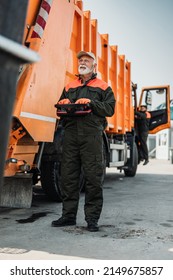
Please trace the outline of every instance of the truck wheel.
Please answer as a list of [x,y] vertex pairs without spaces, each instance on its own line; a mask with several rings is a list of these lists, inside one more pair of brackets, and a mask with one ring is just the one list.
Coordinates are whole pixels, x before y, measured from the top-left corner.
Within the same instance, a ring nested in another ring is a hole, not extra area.
[[[61,202],[62,201],[61,188],[61,184],[60,165],[61,163],[57,161],[57,162],[53,161],[49,162],[50,161],[43,161],[41,165],[41,182],[42,188],[48,197],[53,201]],[[81,170],[80,179],[80,191],[84,192],[85,190],[85,178],[83,173]]]
[[135,141],[133,144],[133,150],[132,157],[134,158],[131,158],[131,162],[133,162],[133,165],[129,166],[128,169],[124,169],[124,172],[125,176],[130,177],[134,177],[136,174],[138,163],[138,152],[137,147]]
[[43,161],[41,165],[41,184],[44,191],[51,200],[54,201],[60,202],[62,201],[61,190],[61,185],[60,166],[60,162],[52,161]]

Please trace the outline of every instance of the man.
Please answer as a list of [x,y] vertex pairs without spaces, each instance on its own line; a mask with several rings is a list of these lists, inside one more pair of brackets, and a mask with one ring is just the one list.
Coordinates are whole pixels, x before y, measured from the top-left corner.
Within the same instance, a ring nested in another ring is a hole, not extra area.
[[147,141],[149,129],[149,125],[151,116],[149,112],[147,112],[147,106],[145,105],[141,105],[139,111],[135,112],[136,121],[137,127],[137,143],[138,149],[139,163],[144,160],[143,166],[149,163],[148,149],[147,145]]
[[106,121],[106,117],[114,115],[115,99],[112,89],[103,81],[97,78],[96,69],[96,59],[94,54],[90,52],[81,51],[77,54],[78,62],[78,70],[79,74],[77,79],[71,82],[65,87],[58,103],[59,104],[68,104],[72,103],[81,104],[87,104],[89,103],[92,110],[91,114],[75,117],[68,117],[64,118],[64,126],[65,132],[63,144],[63,152],[61,169],[62,187],[62,196],[63,202],[62,217],[57,220],[52,222],[52,226],[56,227],[67,226],[76,224],[76,219],[80,193],[79,188],[79,182],[81,167],[83,168],[86,182],[85,189],[85,203],[84,207],[85,219],[87,223],[87,229],[90,231],[99,231],[98,222],[102,210],[103,200],[103,194],[102,189],[103,185],[104,173],[103,142],[103,132],[107,124]]

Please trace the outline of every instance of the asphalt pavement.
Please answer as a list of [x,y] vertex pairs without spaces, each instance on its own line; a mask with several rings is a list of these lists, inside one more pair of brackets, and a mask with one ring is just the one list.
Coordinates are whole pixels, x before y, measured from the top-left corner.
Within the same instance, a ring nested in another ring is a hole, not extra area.
[[84,202],[84,193],[81,194],[79,206],[76,226],[72,226],[60,228],[55,228],[51,227],[52,220],[58,219],[61,215],[62,204],[49,201],[45,195],[41,192],[34,193],[32,207],[29,209],[18,209],[0,208],[0,217],[1,221],[0,234],[0,260],[21,260],[34,259],[38,260],[43,259],[56,260],[87,259],[110,260],[173,260],[173,164],[167,160],[159,160],[151,159],[148,165],[144,166],[140,163],[136,176],[131,178],[125,177],[124,174],[113,168],[107,170],[104,187],[104,205],[101,217],[99,221],[100,231],[92,233],[87,231],[83,208]]

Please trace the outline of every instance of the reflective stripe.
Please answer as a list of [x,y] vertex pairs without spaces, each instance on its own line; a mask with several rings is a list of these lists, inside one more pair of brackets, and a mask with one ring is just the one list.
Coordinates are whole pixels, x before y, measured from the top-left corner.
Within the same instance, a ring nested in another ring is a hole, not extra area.
[[41,5],[39,13],[37,17],[36,24],[35,24],[33,32],[31,38],[42,38],[43,34],[46,24],[51,7],[52,3],[53,0],[43,0]]
[[20,116],[26,118],[34,119],[44,121],[55,123],[56,122],[56,118],[48,117],[42,115],[34,114],[26,112],[21,112]]
[[39,35],[40,39],[42,37],[44,30],[37,22],[34,28],[34,32]]
[[42,7],[40,10],[40,14],[39,14],[46,22],[48,18],[48,14],[49,15],[47,11],[45,11]]

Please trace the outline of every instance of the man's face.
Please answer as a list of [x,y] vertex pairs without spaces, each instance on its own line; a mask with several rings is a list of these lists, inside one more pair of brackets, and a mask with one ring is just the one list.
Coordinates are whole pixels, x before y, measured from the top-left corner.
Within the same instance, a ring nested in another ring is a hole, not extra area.
[[93,72],[95,68],[96,63],[95,63],[94,59],[88,56],[82,56],[78,61],[78,71],[80,75],[85,75]]
[[147,110],[146,107],[142,106],[140,107],[140,111],[145,112]]

